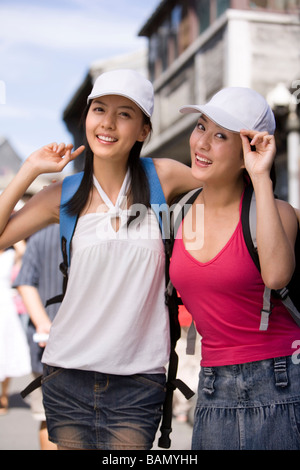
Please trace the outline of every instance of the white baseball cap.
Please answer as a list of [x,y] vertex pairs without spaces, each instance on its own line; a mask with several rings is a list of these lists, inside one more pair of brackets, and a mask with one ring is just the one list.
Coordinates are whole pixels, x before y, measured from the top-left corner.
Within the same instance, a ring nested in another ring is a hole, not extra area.
[[180,112],[184,114],[200,112],[206,116],[218,125],[230,131],[239,132],[243,129],[260,131],[262,132],[266,131],[273,136],[276,126],[275,117],[270,107],[264,97],[252,89],[240,87],[230,87],[223,89],[213,96],[213,97],[207,104],[201,105],[186,105],[180,108]]
[[152,115],[154,106],[154,92],[152,83],[139,73],[130,69],[118,69],[101,74],[96,80],[91,93],[88,97],[87,102],[98,97],[108,95],[118,95],[126,97],[132,101],[149,117]]

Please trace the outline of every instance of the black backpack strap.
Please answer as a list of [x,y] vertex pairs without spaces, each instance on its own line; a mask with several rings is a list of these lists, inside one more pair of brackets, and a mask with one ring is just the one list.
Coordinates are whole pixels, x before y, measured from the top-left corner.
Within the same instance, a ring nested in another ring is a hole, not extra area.
[[[158,446],[166,449],[170,448],[171,443],[170,436],[172,429],[171,425],[173,412],[173,394],[175,389],[178,388],[188,400],[195,394],[188,386],[179,379],[176,378],[178,366],[178,356],[176,350],[176,344],[181,334],[178,316],[178,298],[176,290],[172,288],[172,293],[166,296],[166,301],[169,310],[170,328],[171,343],[169,363],[168,367],[167,388],[165,400],[163,408],[163,414],[162,423],[160,429],[161,435],[158,441]],[[165,265],[169,265],[169,255]]]
[[203,188],[197,188],[183,195],[176,199],[171,207],[170,211],[171,215],[170,227],[171,239],[171,251],[172,253],[173,246],[176,236],[179,227],[185,216],[198,196],[201,192]]
[[[244,197],[242,207],[242,216],[241,214],[243,233],[245,242],[250,255],[260,273],[260,264],[257,250],[256,235],[256,207],[255,194],[252,185],[248,185],[245,189]],[[271,300],[272,294],[275,298],[279,298],[287,309],[298,326],[300,326],[300,313],[289,296],[289,288],[284,288],[280,290],[273,291],[266,287],[265,286],[263,297],[263,307],[261,311],[261,317],[260,330],[265,332],[268,328],[269,320],[273,307]],[[298,229],[297,239],[299,236],[299,243],[300,241],[300,233]]]
[[260,273],[260,267],[256,241],[256,209],[255,194],[253,188],[250,184],[246,186],[243,199],[241,217],[243,233],[244,238],[247,248],[252,259]]
[[163,415],[160,429],[161,435],[158,441],[158,446],[166,449],[170,448],[171,443],[170,436],[172,429],[171,425],[172,421],[173,405],[173,394],[176,387],[175,383],[178,366],[178,356],[175,349],[177,341],[180,336],[180,327],[178,317],[178,309],[177,296],[175,290],[170,288],[169,271],[171,250],[172,250],[171,239],[165,239],[165,277],[166,281],[165,302],[168,308],[169,315],[170,335],[170,352],[166,388],[166,394],[163,409]]
[[281,295],[281,300],[283,304],[289,312],[293,319],[300,328],[300,313],[289,296],[287,294],[287,296],[283,293],[279,293],[277,294]]
[[172,431],[171,422],[172,424],[173,404],[173,394],[176,388],[177,388],[182,392],[186,399],[190,399],[195,393],[183,382],[181,380],[176,378],[178,365],[178,356],[175,350],[175,347],[172,347],[171,350],[168,372],[167,387],[166,396],[164,404],[164,409],[161,427],[160,429],[161,435],[158,441],[158,446],[162,448],[169,449],[171,445],[170,435]]
[[[260,273],[260,267],[259,258],[257,250],[256,233],[256,203],[254,190],[252,185],[248,184],[245,189],[242,206],[241,219],[244,239],[249,253],[255,265]],[[261,314],[260,331],[266,331],[268,328],[270,315],[271,315],[273,306],[271,302],[271,290],[265,286],[263,297],[263,304]]]
[[195,394],[184,382],[176,378],[178,366],[178,356],[176,352],[176,344],[181,335],[181,330],[178,317],[178,310],[179,306],[182,302],[172,284],[169,277],[169,268],[174,242],[178,228],[186,213],[202,189],[198,189],[192,191],[181,197],[179,201],[172,206],[171,211],[171,219],[170,238],[165,240],[166,272],[166,280],[165,301],[169,311],[170,326],[171,346],[170,357],[168,371],[166,396],[163,409],[163,415],[161,427],[160,426],[161,435],[158,441],[158,446],[166,449],[170,448],[171,443],[170,436],[172,429],[171,425],[172,421],[173,408],[172,404],[173,400],[173,395],[175,388],[179,389],[188,400]]
[[39,376],[28,385],[20,394],[23,399],[27,397],[28,395],[41,386],[42,380],[42,376],[43,375]]
[[45,307],[57,303],[61,303],[64,297],[66,291],[68,280],[68,261],[67,244],[66,240],[64,236],[62,236],[61,241],[61,248],[63,260],[59,267],[63,277],[62,293],[46,301]]
[[295,252],[296,266],[292,278],[287,287],[280,290],[281,291],[276,291],[285,307],[286,307],[294,320],[299,327],[300,325],[300,293],[299,289],[300,283],[300,230],[298,224],[298,229],[295,244]]

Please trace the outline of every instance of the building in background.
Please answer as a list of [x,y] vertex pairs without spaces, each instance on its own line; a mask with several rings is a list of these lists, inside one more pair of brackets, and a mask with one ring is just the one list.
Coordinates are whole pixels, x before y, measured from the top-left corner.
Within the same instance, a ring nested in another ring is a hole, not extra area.
[[[0,136],[0,193],[5,189],[17,173],[23,163],[23,161],[20,156],[19,156],[6,138]],[[54,180],[60,180],[66,175],[59,173],[57,174],[47,174],[38,176],[34,182],[30,185],[25,194],[23,198],[22,197],[23,202],[27,201],[30,197],[39,191],[45,186],[49,185]]]
[[[149,75],[155,86],[155,110],[153,118],[154,133],[150,143],[145,149],[147,156],[160,157],[171,157],[189,164],[188,139],[195,122],[195,115],[180,115],[178,109],[180,105],[205,102],[220,89],[227,86],[238,86],[251,87],[269,99],[275,113],[278,127],[276,137],[278,148],[278,156],[276,160],[278,180],[277,192],[280,197],[288,199],[291,187],[294,186],[292,202],[299,207],[299,189],[295,191],[296,179],[299,185],[300,128],[299,119],[300,85],[300,0],[270,0],[266,1],[230,0],[166,0],[161,2],[156,10],[140,31],[139,35],[148,37],[149,43],[148,63]],[[298,96],[296,114],[291,115],[297,92]],[[288,134],[293,129],[293,138],[289,139]],[[289,158],[294,160],[288,164]]]
[[4,137],[0,136],[0,190],[3,190],[18,171],[21,167],[22,161],[20,157],[13,148],[8,140]]
[[190,164],[188,138],[195,123],[195,115],[181,115],[178,110],[181,105],[205,102],[220,89],[227,86],[240,86],[251,87],[266,97],[273,107],[277,122],[276,138],[278,149],[278,155],[276,160],[278,180],[276,191],[279,197],[289,200],[299,208],[299,166],[300,144],[299,104],[300,98],[300,0],[163,0],[140,30],[139,35],[148,38],[148,53],[119,57],[108,61],[92,64],[86,79],[74,96],[64,112],[64,119],[74,138],[75,147],[82,143],[82,132],[78,127],[79,118],[86,103],[86,98],[92,86],[95,76],[106,70],[122,67],[135,68],[146,73],[153,83],[155,91],[155,106],[153,118],[153,134],[150,141],[143,149],[143,156],[172,158]]

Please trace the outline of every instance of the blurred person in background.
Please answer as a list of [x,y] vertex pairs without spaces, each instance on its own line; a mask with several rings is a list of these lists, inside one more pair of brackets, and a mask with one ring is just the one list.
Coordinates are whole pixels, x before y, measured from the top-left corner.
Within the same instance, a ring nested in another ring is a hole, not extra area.
[[18,314],[14,300],[14,295],[11,282],[13,268],[15,263],[19,263],[24,253],[25,244],[22,240],[9,249],[0,251],[0,380],[1,384],[0,407],[0,416],[7,413],[9,405],[9,386],[11,378],[21,377],[30,374],[31,368],[29,350],[25,333]]
[[[46,301],[52,298],[61,292],[63,279],[59,266],[62,261],[60,246],[60,233],[58,224],[52,224],[44,229],[40,230],[29,238],[24,256],[23,257],[21,269],[14,283],[14,287],[17,288],[22,298],[29,316],[29,321],[27,331],[28,342],[30,347],[30,351],[32,371],[35,379],[43,373],[43,366],[41,361],[46,342],[38,342],[34,340],[35,332],[44,335],[49,335],[51,325],[59,308],[60,304],[55,303],[45,307]],[[42,391],[40,387],[31,393],[30,398],[31,411],[34,419],[40,422],[39,438],[40,442],[41,450],[56,450],[57,446],[49,441],[45,413],[42,401]]]

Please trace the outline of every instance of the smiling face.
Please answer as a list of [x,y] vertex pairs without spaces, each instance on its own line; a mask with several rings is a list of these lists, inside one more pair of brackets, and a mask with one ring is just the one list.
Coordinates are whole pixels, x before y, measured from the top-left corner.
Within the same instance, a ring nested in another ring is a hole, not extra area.
[[242,172],[244,165],[243,159],[241,158],[242,142],[239,134],[223,129],[205,116],[201,115],[194,130],[191,135],[190,141],[192,172],[194,177],[204,182],[210,180],[214,180],[218,181],[239,176]]
[[128,159],[129,153],[136,141],[144,141],[147,137],[150,131],[150,127],[145,122],[143,113],[139,107],[130,100],[124,97],[116,95],[109,95],[96,98],[91,103],[86,119],[86,134],[88,143],[95,157],[119,159]]

